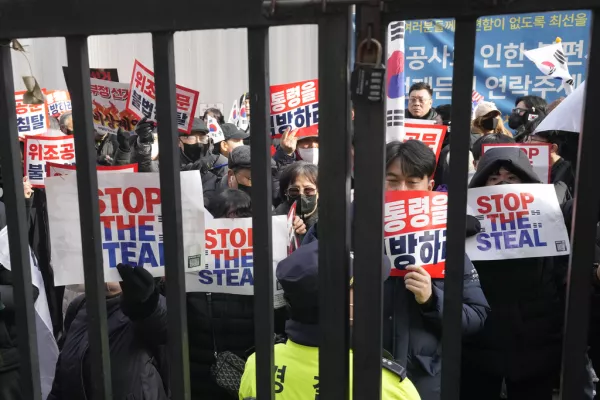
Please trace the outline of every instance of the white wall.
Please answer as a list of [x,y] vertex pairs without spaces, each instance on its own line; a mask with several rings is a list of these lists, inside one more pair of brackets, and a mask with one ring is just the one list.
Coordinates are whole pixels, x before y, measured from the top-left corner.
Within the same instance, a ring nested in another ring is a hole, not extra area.
[[[224,103],[224,112],[227,117],[234,98],[238,97],[248,89],[247,29],[231,29],[185,32],[175,33],[175,59],[177,83],[200,91],[200,103]],[[296,26],[270,28],[270,74],[272,85],[317,78],[317,38],[318,33],[316,25],[300,25]],[[129,35],[95,36],[88,39],[89,46],[90,66],[97,68],[117,68],[121,82],[129,82],[135,58],[151,68],[153,64],[151,38],[151,34],[133,34]],[[64,38],[22,39],[21,44],[27,47],[28,55],[34,74],[43,88],[52,89],[66,89],[62,67],[68,64]],[[24,90],[21,75],[30,75],[28,63],[22,55],[12,52],[15,90]]]

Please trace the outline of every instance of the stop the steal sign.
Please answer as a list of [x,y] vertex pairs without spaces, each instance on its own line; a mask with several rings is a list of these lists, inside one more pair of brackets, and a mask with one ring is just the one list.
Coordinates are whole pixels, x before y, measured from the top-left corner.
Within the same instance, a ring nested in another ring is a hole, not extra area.
[[539,144],[484,144],[482,147],[484,153],[493,148],[504,147],[508,147],[519,148],[527,154],[534,171],[537,175],[542,183],[551,183],[551,158],[550,154],[551,150],[551,144],[547,143],[543,143]]

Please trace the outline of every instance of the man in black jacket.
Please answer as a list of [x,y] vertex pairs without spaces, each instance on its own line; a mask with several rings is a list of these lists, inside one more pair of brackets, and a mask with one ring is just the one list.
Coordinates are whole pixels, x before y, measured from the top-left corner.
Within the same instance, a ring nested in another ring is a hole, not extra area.
[[[432,279],[427,270],[417,266],[408,266],[409,273],[403,278],[391,277],[384,285],[384,346],[401,365],[406,365],[409,377],[417,388],[423,400],[436,400],[440,398],[441,358],[441,342],[444,296],[444,279]],[[432,179],[436,164],[435,155],[428,146],[418,140],[410,140],[405,143],[397,142],[388,143],[386,147],[386,190],[420,190],[431,191],[435,182]],[[477,272],[465,254],[462,325],[464,335],[473,335],[483,328],[489,309],[488,304],[481,288]]]
[[[119,264],[117,268],[123,280],[120,284],[107,283],[107,319],[110,355],[112,368],[111,372],[113,395],[114,400],[138,399],[165,400],[169,399],[166,359],[159,357],[165,353],[161,347],[167,343],[167,318],[165,297],[161,296],[150,273],[142,268]],[[71,302],[65,318],[65,339],[57,365],[54,383],[48,400],[83,400],[93,398],[92,381],[97,378],[91,376],[86,305],[83,295]]]
[[[566,274],[569,257],[539,257],[531,258],[474,262],[480,277],[481,285],[493,311],[489,316],[482,331],[466,339],[463,349],[461,399],[472,400],[497,398],[504,379],[509,399],[524,399],[550,400],[560,372]],[[469,188],[474,188],[502,184],[541,183],[533,170],[526,154],[518,148],[491,149],[482,156]],[[581,370],[585,375],[585,366],[581,365]]]

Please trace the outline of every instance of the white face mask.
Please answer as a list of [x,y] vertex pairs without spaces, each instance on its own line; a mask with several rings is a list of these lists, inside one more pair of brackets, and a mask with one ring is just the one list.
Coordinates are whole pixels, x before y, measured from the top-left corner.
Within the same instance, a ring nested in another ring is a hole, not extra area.
[[298,148],[297,151],[301,159],[307,162],[314,164],[314,165],[318,165],[319,155],[319,149],[317,148]]

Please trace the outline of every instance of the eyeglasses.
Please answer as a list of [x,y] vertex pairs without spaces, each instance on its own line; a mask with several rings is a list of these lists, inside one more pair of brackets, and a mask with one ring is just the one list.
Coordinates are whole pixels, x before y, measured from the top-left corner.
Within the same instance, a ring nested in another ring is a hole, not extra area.
[[301,189],[297,187],[289,187],[287,191],[287,195],[292,198],[294,198],[298,197],[302,194],[306,195],[307,196],[313,196],[317,193],[317,189],[315,188],[310,187],[304,188],[303,192],[301,192]]
[[430,98],[422,98],[410,97],[409,99],[409,103],[415,104],[418,103],[422,104],[432,99]]
[[513,110],[512,108],[512,113],[522,115],[528,111],[528,109],[518,108],[514,108]]

